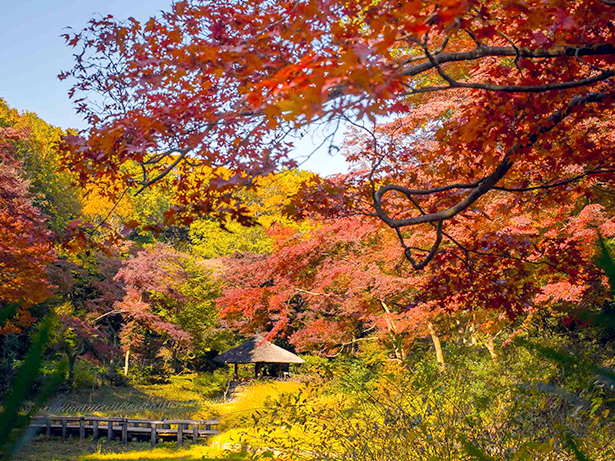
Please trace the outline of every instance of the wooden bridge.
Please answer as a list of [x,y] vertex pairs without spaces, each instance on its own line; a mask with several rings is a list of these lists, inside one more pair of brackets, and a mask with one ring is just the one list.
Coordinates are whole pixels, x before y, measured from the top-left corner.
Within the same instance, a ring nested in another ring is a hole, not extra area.
[[129,437],[135,437],[139,439],[150,439],[152,447],[156,446],[157,441],[166,437],[176,437],[178,446],[182,446],[185,433],[189,435],[194,443],[201,437],[207,437],[220,433],[211,427],[220,424],[220,420],[153,420],[87,416],[58,416],[48,415],[31,418],[31,427],[44,431],[49,438],[55,431],[61,433],[62,438],[66,439],[70,434],[78,434],[80,440],[84,440],[88,434],[92,434],[95,441],[102,435],[106,435],[107,440],[114,440],[116,435],[121,436],[121,443],[127,443]]

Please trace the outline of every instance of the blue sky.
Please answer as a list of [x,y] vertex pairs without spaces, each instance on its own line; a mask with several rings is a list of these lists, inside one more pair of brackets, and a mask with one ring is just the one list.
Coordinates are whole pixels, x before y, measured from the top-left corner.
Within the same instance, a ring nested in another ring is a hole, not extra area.
[[[65,46],[62,36],[64,27],[70,26],[77,30],[81,30],[95,13],[110,14],[122,19],[132,16],[142,21],[169,7],[171,0],[2,0],[2,12],[0,18],[0,96],[14,108],[35,112],[43,119],[52,124],[63,127],[84,128],[84,123],[75,113],[67,95],[69,82],[60,82],[57,77],[60,71],[70,69],[73,61],[73,50]],[[312,156],[302,167],[323,174],[329,174],[347,171],[344,160],[340,155],[330,157],[325,147]],[[312,151],[322,138],[317,135],[305,137],[297,146],[297,153],[300,157]]]

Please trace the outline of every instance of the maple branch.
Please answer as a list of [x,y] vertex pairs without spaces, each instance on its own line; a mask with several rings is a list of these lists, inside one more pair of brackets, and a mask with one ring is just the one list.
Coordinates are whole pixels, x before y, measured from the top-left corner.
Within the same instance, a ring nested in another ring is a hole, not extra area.
[[158,155],[155,155],[149,159],[144,161],[140,162],[140,165],[144,166],[145,165],[154,164],[159,162],[170,155],[174,154],[175,153],[181,153],[182,151],[181,149],[177,148],[172,148]]
[[[563,46],[559,46],[551,48],[539,48],[537,49],[514,47],[486,46],[482,44],[473,50],[461,52],[440,53],[434,56],[435,63],[439,65],[449,62],[455,62],[477,60],[486,57],[552,58],[564,57],[585,56],[615,55],[615,45],[610,43],[584,47]],[[404,61],[404,64],[424,60],[428,61],[406,68],[403,72],[403,76],[414,76],[435,68],[435,64],[425,55],[414,56]]]
[[101,315],[93,320],[96,322],[106,317],[111,315],[120,314],[128,312],[127,310],[113,310]]
[[[530,93],[539,93],[549,91],[568,89],[590,85],[610,78],[615,76],[615,70],[603,70],[600,74],[582,79],[564,82],[538,85],[500,85],[488,83],[461,82],[453,78],[443,70],[440,62],[430,52],[426,42],[422,45],[426,56],[441,77],[450,85],[446,86],[420,88],[421,92],[442,91],[442,90],[458,88],[479,89],[490,91]],[[519,48],[514,47],[517,60],[521,52]],[[577,47],[575,54],[578,58],[580,52]]]
[[424,87],[413,90],[409,93],[424,93],[458,88],[479,89],[489,91],[493,91],[519,93],[539,93],[543,92],[570,89],[593,84],[598,82],[603,81],[615,76],[615,70],[606,70],[597,75],[578,80],[555,83],[536,85],[500,85],[488,83],[469,83],[456,81],[446,74],[442,72],[440,74],[449,84],[448,86],[430,87]]
[[388,184],[380,187],[379,192],[383,194],[389,191],[396,191],[400,192],[408,197],[416,195],[430,195],[436,193],[443,192],[455,189],[472,189],[478,186],[481,181],[473,183],[468,183],[454,184],[434,187],[426,189],[412,189],[402,186],[394,184]]
[[[541,135],[550,131],[575,110],[586,104],[603,101],[609,95],[605,92],[576,95],[570,101],[566,107],[550,115],[545,122],[533,133],[529,135],[526,143],[520,143],[515,145],[508,150],[501,162],[492,173],[476,183],[466,184],[456,184],[426,189],[410,189],[399,185],[389,184],[382,186],[373,194],[373,204],[377,217],[390,227],[396,230],[404,248],[406,257],[415,268],[422,269],[427,263],[414,261],[401,236],[400,228],[426,223],[437,223],[437,234],[436,241],[426,259],[431,260],[437,251],[442,238],[442,222],[464,211],[483,195],[496,188],[496,184],[503,178],[513,165],[513,157],[518,151],[533,146]],[[468,195],[456,204],[441,212],[425,213],[413,197],[417,195],[427,195],[453,189],[472,189]],[[391,218],[382,206],[382,200],[385,194],[390,191],[398,191],[404,194],[421,214],[413,217],[398,219]],[[571,178],[569,182],[580,178]]]
[[442,228],[442,221],[439,221],[436,226],[436,239],[429,252],[421,261],[417,263],[413,257],[411,251],[413,248],[406,246],[400,231],[399,228],[395,229],[402,245],[404,249],[404,254],[407,260],[411,263],[412,267],[416,270],[421,270],[425,268],[437,253],[442,240],[443,233]]
[[592,175],[611,173],[615,173],[615,169],[599,169],[593,170],[578,175],[574,177],[562,180],[549,184],[545,184],[537,186],[511,188],[507,187],[495,186],[492,188],[495,190],[499,190],[509,192],[525,192],[543,189],[548,189],[565,185],[579,180]]
[[135,196],[138,195],[149,186],[159,181],[168,175],[186,156],[190,151],[190,149],[178,149],[175,151],[181,153],[177,158],[162,171],[159,175],[152,179],[143,182],[142,187],[135,192]]
[[104,225],[118,206],[121,201],[127,192],[130,188],[130,186],[128,186],[120,195],[116,202],[113,205],[105,217],[97,226],[93,228],[90,234],[92,237],[98,229]]
[[516,67],[519,72],[522,77],[523,73],[519,63],[521,57],[520,54],[520,50],[519,48],[510,37],[503,32],[499,31],[498,30],[498,34],[508,41],[514,49],[516,54],[514,62]]
[[418,224],[441,221],[447,219],[449,219],[463,211],[471,205],[481,196],[493,188],[498,181],[505,175],[512,166],[510,159],[511,154],[520,149],[521,146],[515,146],[505,157],[495,171],[488,176],[483,180],[472,190],[468,196],[457,204],[445,210],[439,212],[426,214],[410,218],[396,219],[389,217],[382,207],[381,203],[384,193],[395,188],[390,185],[381,187],[374,195],[375,199],[374,206],[377,214],[379,218],[392,228],[396,228],[410,226]]

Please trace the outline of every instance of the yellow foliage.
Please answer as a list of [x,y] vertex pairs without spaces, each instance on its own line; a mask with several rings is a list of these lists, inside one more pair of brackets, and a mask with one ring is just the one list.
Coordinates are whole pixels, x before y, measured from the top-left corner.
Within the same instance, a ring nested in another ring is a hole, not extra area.
[[257,180],[257,190],[246,192],[242,198],[246,204],[249,211],[256,219],[259,225],[252,227],[245,227],[236,222],[226,222],[223,230],[217,222],[205,220],[199,220],[192,224],[190,231],[190,236],[194,251],[201,256],[207,259],[226,256],[238,252],[246,252],[258,254],[269,253],[272,249],[272,241],[266,233],[273,226],[293,227],[300,230],[307,230],[310,225],[306,222],[298,223],[284,214],[284,210],[291,202],[294,195],[298,193],[301,187],[313,177],[312,173],[296,170],[288,170],[283,172],[272,174]]

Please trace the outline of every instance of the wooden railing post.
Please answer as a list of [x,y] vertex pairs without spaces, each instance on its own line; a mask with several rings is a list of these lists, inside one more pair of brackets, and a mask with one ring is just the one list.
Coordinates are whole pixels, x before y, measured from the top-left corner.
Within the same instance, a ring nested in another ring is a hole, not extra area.
[[83,441],[85,438],[85,419],[82,415],[79,420],[79,437],[80,441]]
[[[203,433],[207,436],[219,433],[214,427],[220,422],[216,420],[134,420],[126,418],[103,418],[92,416],[54,416],[47,415],[32,417],[31,429],[41,432],[45,429],[47,437],[51,437],[51,428],[60,426],[63,440],[69,439],[70,431],[79,429],[79,441],[85,440],[88,431],[92,430],[93,440],[98,441],[101,436],[101,422],[107,425],[107,440],[113,441],[116,437],[115,430],[121,430],[121,444],[128,444],[130,434],[140,439],[150,433],[150,440],[152,447],[157,446],[159,430],[167,434],[176,432],[178,447],[182,447],[184,434],[194,443],[198,443],[199,436]],[[173,425],[178,428],[170,429]],[[118,423],[119,427],[113,424]]]
[[199,435],[198,428],[199,428],[198,424],[193,424],[193,443],[197,443]]
[[181,447],[183,444],[183,424],[179,423],[177,426],[177,439],[178,447]]
[[128,440],[128,423],[126,418],[123,418],[122,421],[122,444],[126,444]]
[[157,441],[157,425],[156,423],[152,423],[151,426],[151,445],[153,449],[156,445]]

